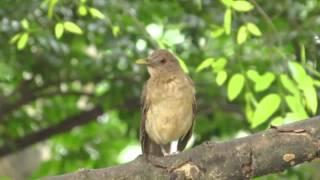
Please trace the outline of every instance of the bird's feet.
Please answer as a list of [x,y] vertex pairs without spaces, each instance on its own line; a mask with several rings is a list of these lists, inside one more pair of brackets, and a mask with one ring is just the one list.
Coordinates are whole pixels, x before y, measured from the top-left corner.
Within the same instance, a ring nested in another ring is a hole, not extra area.
[[164,156],[171,156],[176,155],[180,153],[180,151],[176,151],[171,153],[163,152]]

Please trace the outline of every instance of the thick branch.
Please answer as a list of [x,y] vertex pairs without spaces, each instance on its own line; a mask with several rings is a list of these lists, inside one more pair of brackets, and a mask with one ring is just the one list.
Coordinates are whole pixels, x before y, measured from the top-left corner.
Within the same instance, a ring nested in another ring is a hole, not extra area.
[[102,108],[98,106],[88,111],[82,112],[76,115],[69,117],[57,124],[40,130],[31,134],[25,136],[19,139],[17,139],[9,144],[4,145],[0,147],[0,157],[4,156],[22,149],[41,141],[45,140],[54,135],[68,131],[76,126],[78,126],[89,122],[93,120],[102,114],[103,112]]
[[151,157],[149,162],[142,156],[131,162],[118,166],[100,169],[84,170],[64,175],[46,178],[52,180],[75,179],[79,180],[84,179],[168,179],[183,179],[187,177],[195,179],[249,179],[253,177],[281,171],[298,164],[315,159],[320,157],[320,116],[310,119],[278,127],[274,127],[263,132],[246,137],[222,143],[208,142],[177,155],[161,158]]

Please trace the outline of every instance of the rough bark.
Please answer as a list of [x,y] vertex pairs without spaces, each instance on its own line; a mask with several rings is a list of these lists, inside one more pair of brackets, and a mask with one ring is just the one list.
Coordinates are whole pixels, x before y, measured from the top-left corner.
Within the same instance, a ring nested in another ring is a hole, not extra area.
[[150,157],[148,162],[145,157],[141,156],[131,162],[117,166],[100,169],[84,169],[68,174],[45,178],[49,180],[54,180],[75,179],[79,180],[86,179],[96,180],[109,179],[188,179],[214,179],[218,180],[223,179],[249,179],[253,177],[265,175],[271,173],[279,172],[296,165],[304,162],[320,158],[320,116],[297,122],[279,127],[272,127],[265,131],[242,138],[226,142],[217,143],[212,141],[204,143],[187,151],[171,156],[160,158]]

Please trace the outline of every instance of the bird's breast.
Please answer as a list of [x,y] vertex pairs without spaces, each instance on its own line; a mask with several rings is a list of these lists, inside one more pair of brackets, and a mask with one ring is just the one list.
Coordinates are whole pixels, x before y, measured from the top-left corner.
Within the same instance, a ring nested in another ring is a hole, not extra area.
[[194,95],[194,90],[192,85],[186,80],[182,79],[183,80],[173,80],[167,83],[164,83],[156,88],[151,88],[152,92],[148,98],[151,104],[147,113],[146,130],[148,134],[152,140],[159,144],[166,144],[170,142],[178,139],[186,134],[192,125],[193,117],[193,113],[192,106]]

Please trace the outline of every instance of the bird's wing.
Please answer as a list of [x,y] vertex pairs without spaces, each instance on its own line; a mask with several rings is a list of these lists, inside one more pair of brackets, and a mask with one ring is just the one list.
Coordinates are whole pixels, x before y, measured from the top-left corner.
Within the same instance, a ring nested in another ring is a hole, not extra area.
[[[193,114],[192,115],[192,124],[190,128],[186,134],[187,135],[185,135],[179,139],[178,144],[178,150],[181,151],[184,149],[187,144],[188,140],[191,138],[194,124],[195,122],[195,118],[197,106],[196,103],[196,98],[194,94],[193,98],[192,107]],[[194,87],[193,81],[192,81],[190,77],[187,76],[188,82],[189,80],[190,85]]]
[[163,154],[161,150],[161,147],[153,141],[151,140],[146,131],[145,126],[147,119],[147,113],[151,105],[151,102],[146,98],[147,92],[147,83],[144,85],[141,97],[141,113],[140,132],[140,141],[141,145],[142,153],[147,155],[162,156],[163,156]]

